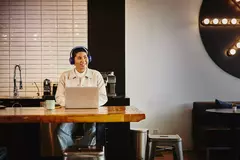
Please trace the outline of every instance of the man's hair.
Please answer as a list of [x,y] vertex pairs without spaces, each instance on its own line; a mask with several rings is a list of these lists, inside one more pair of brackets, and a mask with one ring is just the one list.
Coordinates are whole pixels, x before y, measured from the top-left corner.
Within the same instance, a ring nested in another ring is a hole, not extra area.
[[77,48],[75,49],[74,49],[72,53],[72,57],[75,58],[77,53],[80,52],[85,52],[88,56],[88,52],[83,48]]

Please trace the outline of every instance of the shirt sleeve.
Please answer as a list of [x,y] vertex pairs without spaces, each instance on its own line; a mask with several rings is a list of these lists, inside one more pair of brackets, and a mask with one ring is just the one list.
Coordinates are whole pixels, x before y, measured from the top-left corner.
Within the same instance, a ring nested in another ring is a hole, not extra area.
[[55,97],[56,101],[56,103],[60,105],[61,106],[65,106],[65,78],[64,73],[63,73],[60,78],[59,81]]
[[108,100],[107,94],[106,92],[106,88],[103,77],[102,76],[100,72],[98,72],[97,77],[97,83],[99,90],[99,106],[101,106],[105,104]]

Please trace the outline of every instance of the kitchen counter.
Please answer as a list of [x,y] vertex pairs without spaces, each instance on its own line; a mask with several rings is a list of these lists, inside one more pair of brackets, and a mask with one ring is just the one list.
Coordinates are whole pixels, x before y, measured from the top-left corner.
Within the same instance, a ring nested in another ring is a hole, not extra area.
[[9,96],[0,96],[0,99],[42,99],[42,97],[38,96],[39,97],[35,96],[37,97],[31,96],[21,96],[17,97]]
[[[16,106],[17,107],[21,106],[24,107],[40,107],[40,102],[44,101],[44,97],[40,96],[39,97],[23,96],[19,97],[7,96],[0,96],[0,105],[2,105],[8,107]],[[105,106],[129,106],[130,104],[130,98],[123,96],[117,96],[113,97],[108,97],[108,100],[106,104],[103,105]]]

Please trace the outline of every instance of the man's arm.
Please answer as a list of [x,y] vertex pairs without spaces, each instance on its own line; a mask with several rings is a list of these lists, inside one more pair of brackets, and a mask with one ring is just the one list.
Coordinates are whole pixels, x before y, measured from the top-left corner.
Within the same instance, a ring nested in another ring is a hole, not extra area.
[[107,94],[106,92],[106,88],[103,77],[102,76],[100,72],[98,72],[97,77],[97,82],[98,80],[97,84],[99,89],[99,106],[101,106],[105,104],[108,100]]
[[64,74],[62,74],[59,81],[55,97],[56,101],[56,103],[60,105],[61,106],[65,106],[65,78]]

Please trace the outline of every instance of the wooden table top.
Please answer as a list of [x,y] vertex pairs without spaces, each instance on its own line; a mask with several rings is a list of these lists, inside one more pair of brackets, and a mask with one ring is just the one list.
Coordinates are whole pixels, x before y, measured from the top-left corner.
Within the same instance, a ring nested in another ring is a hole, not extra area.
[[107,106],[105,107],[101,107],[97,109],[70,109],[60,108],[53,110],[48,110],[42,107],[26,107],[6,108],[0,110],[0,123],[36,123],[41,122],[46,123],[77,122],[138,122],[145,119],[145,114],[136,108],[132,106]]

